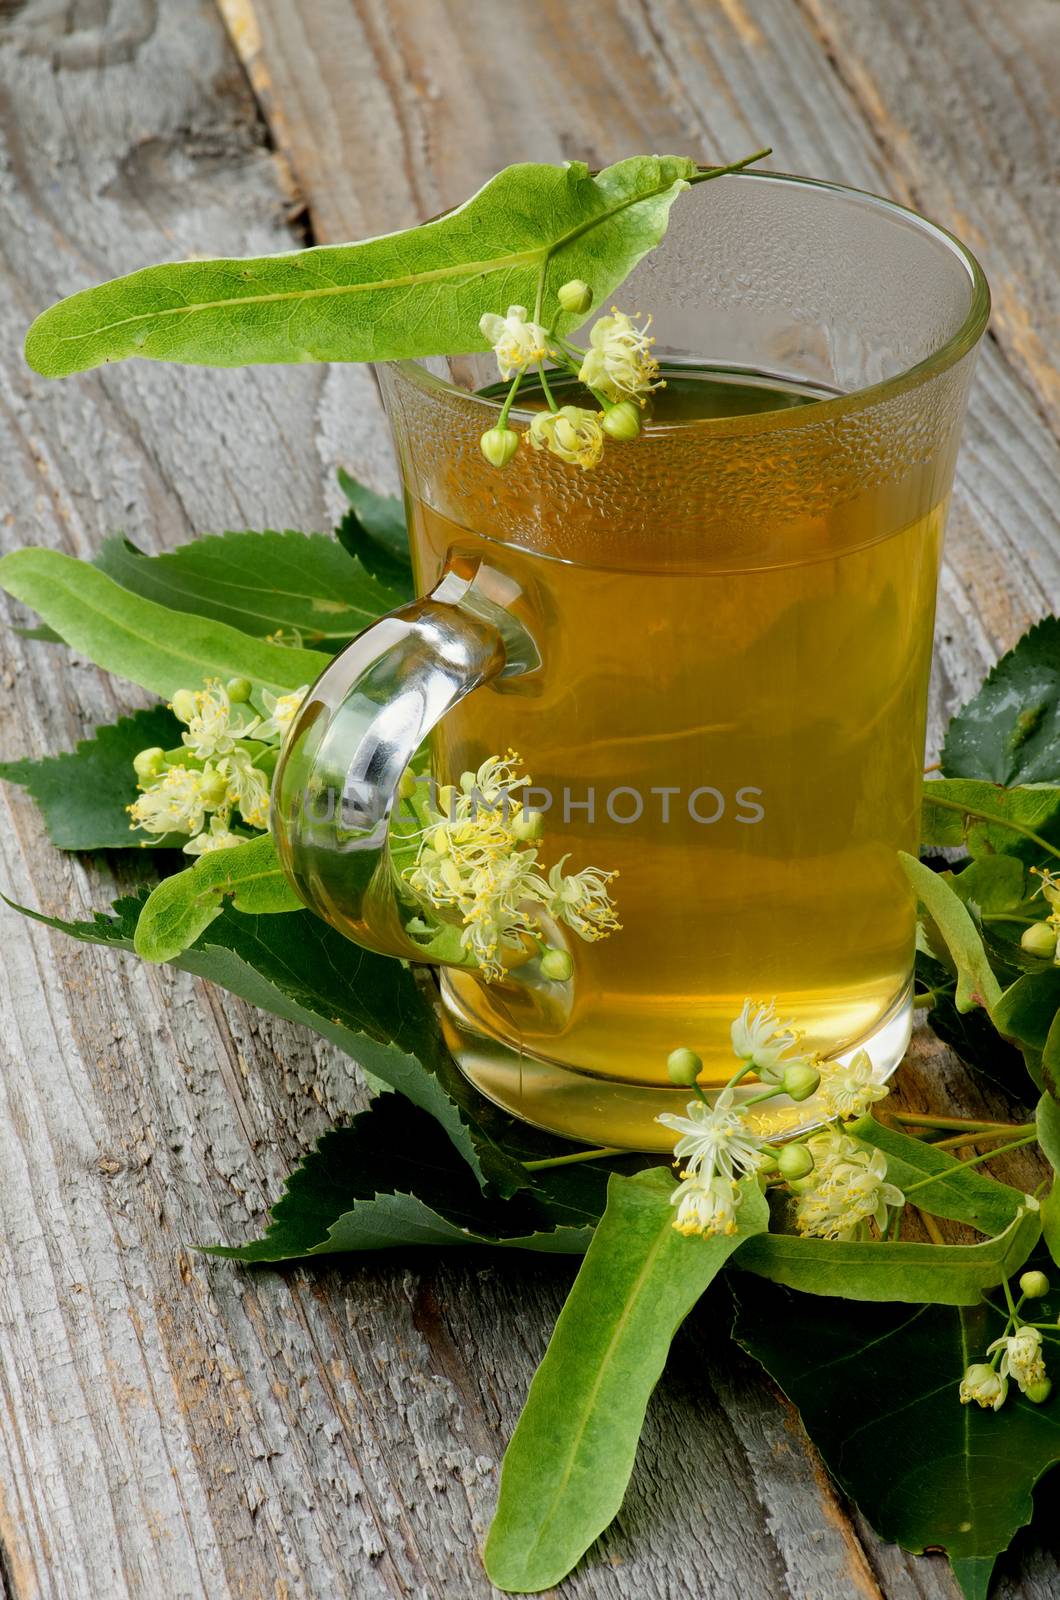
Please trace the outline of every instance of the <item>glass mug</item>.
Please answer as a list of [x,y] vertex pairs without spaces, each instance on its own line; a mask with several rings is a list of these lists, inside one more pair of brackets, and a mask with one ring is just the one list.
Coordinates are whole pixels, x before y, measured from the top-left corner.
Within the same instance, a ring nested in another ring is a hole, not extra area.
[[[910,1036],[915,906],[896,854],[917,849],[927,694],[941,541],[969,383],[990,303],[981,268],[957,240],[905,209],[864,193],[784,175],[742,172],[695,188],[675,205],[666,239],[621,288],[621,305],[654,314],[655,352],[669,371],[743,382],[741,406],[695,405],[688,419],[650,422],[635,443],[609,446],[589,472],[524,446],[504,472],[483,461],[477,440],[495,422],[500,401],[475,392],[497,375],[487,358],[386,365],[380,375],[404,483],[417,593],[424,597],[375,623],[323,670],[287,738],[273,788],[273,825],[282,865],[304,902],[354,941],[387,954],[440,964],[443,1028],[461,1068],[485,1095],[522,1119],[581,1141],[649,1150],[670,1148],[654,1117],[688,1098],[666,1078],[667,1053],[687,1044],[704,1058],[703,1084],[724,1083],[734,1068],[728,1029],[747,997],[772,1000],[828,1058],[866,1048],[881,1079],[897,1066]],[[575,962],[570,981],[548,981],[532,959],[493,982],[452,959],[454,943],[423,936],[427,913],[392,857],[388,829],[403,771],[427,735],[438,784],[514,748],[545,814],[541,859],[610,870],[621,930],[593,944],[554,931]],[[775,1133],[807,1124],[807,1110],[779,1100],[761,1123]]]

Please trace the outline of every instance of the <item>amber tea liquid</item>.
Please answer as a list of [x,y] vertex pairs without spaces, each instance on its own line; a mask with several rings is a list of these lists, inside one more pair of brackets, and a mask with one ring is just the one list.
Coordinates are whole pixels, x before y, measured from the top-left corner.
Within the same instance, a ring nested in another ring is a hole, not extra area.
[[[761,492],[776,498],[784,538],[766,560],[703,523],[694,557],[667,571],[665,516],[657,527],[623,526],[620,495],[608,522],[607,549],[622,548],[621,567],[596,563],[588,540],[574,560],[480,537],[417,502],[410,511],[419,592],[429,590],[452,559],[496,565],[531,597],[531,626],[545,665],[541,675],[478,690],[447,716],[436,735],[435,768],[445,782],[493,753],[517,749],[537,791],[551,797],[541,858],[618,870],[612,889],[624,928],[599,944],[568,940],[577,970],[561,1004],[514,985],[490,986],[459,970],[442,979],[457,1041],[477,1038],[584,1076],[587,1105],[598,1088],[604,1141],[649,1144],[634,1101],[625,1127],[603,1080],[664,1084],[666,1054],[687,1043],[704,1057],[710,1082],[723,1082],[733,1070],[727,1030],[747,997],[776,998],[781,1017],[793,1017],[816,1049],[835,1054],[872,1035],[906,1000],[912,964],[915,911],[895,855],[917,847],[926,689],[944,504],[898,526],[887,496],[862,497],[823,516],[799,516],[796,498],[771,479]],[[655,403],[653,424],[803,408],[822,395],[742,374],[673,368]],[[520,1114],[554,1127],[563,1124],[540,1073],[528,1082]],[[622,446],[622,470],[637,474],[639,444]],[[567,1131],[592,1138],[584,1106]],[[740,472],[738,439],[730,470]]]

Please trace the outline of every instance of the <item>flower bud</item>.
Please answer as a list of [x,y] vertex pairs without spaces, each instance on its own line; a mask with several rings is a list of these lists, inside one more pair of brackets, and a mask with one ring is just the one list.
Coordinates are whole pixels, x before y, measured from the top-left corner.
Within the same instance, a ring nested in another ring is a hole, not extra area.
[[229,679],[225,687],[230,701],[234,703],[244,703],[248,701],[253,687],[249,679],[242,677]]
[[202,775],[200,791],[204,804],[208,807],[217,806],[224,800],[227,786],[226,780],[223,774],[215,768],[205,770]]
[[814,1168],[814,1159],[806,1144],[793,1143],[782,1146],[777,1156],[777,1165],[782,1177],[792,1181],[797,1181],[807,1177]]
[[193,691],[186,689],[179,689],[173,695],[171,706],[175,716],[182,722],[188,723],[196,713],[196,698]]
[[1024,1396],[1034,1404],[1040,1404],[1047,1400],[1052,1390],[1052,1381],[1046,1377],[1037,1382],[1030,1384],[1023,1389]]
[[815,1093],[820,1084],[820,1073],[808,1062],[795,1062],[785,1069],[782,1080],[782,1087],[792,1100],[799,1102],[807,1099]]
[[696,1082],[703,1069],[703,1063],[698,1054],[686,1047],[679,1047],[670,1053],[667,1060],[667,1070],[670,1081],[676,1085],[690,1087]]
[[442,861],[439,871],[442,878],[447,887],[454,893],[459,893],[463,886],[463,882],[459,868],[451,858],[447,858]]
[[641,416],[640,409],[635,402],[628,400],[612,406],[605,411],[602,421],[602,427],[610,438],[618,442],[629,442],[637,438],[641,430]]
[[480,436],[480,449],[487,462],[498,469],[506,467],[515,455],[519,444],[519,435],[514,429],[498,426],[488,430]]
[[580,279],[573,279],[563,284],[557,291],[557,298],[563,311],[574,314],[586,313],[590,308],[593,300],[593,292],[587,283]]
[[1019,1287],[1023,1295],[1028,1298],[1041,1298],[1048,1294],[1050,1286],[1047,1276],[1039,1270],[1028,1270],[1022,1274],[1019,1280]]
[[1045,921],[1039,921],[1026,928],[1020,939],[1021,948],[1026,952],[1039,957],[1050,959],[1055,955],[1057,947],[1058,931]]
[[397,792],[399,800],[408,800],[415,794],[417,785],[416,777],[407,767],[402,773],[398,785]]
[[543,976],[550,981],[566,982],[572,977],[574,969],[573,960],[568,952],[560,948],[553,947],[546,950],[541,958],[540,969]]
[[161,775],[165,764],[165,753],[161,747],[151,747],[138,752],[133,761],[134,772],[141,783],[147,783]]
[[510,826],[513,837],[522,842],[540,840],[544,833],[544,815],[541,811],[521,809],[513,815]]
[[451,783],[438,788],[437,795],[437,809],[444,817],[451,818],[457,796],[457,789]]

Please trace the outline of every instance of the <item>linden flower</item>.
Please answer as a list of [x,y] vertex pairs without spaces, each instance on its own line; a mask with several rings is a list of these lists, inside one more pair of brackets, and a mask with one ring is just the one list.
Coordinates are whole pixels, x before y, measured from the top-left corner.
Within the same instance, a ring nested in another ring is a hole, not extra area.
[[887,1096],[889,1092],[887,1086],[873,1081],[873,1064],[867,1052],[860,1049],[848,1064],[824,1063],[820,1065],[821,1081],[816,1100],[828,1118],[852,1119],[863,1115],[872,1104]]
[[504,966],[499,957],[504,950],[515,952],[524,949],[524,937],[535,933],[536,923],[526,904],[534,874],[535,852],[517,852],[476,870],[470,877],[467,897],[460,902],[465,924],[461,942],[475,957],[485,977],[491,979],[503,976]]
[[308,685],[304,685],[297,690],[277,696],[266,690],[262,690],[261,699],[269,714],[268,718],[244,730],[244,734],[253,732],[255,738],[262,740],[285,737],[308,692]]
[[543,360],[548,354],[548,334],[544,328],[528,318],[527,308],[511,304],[505,317],[486,312],[480,319],[479,327],[483,335],[490,343],[496,357],[501,378],[506,380]]
[[550,914],[569,926],[584,940],[591,942],[604,938],[621,928],[607,886],[618,874],[589,866],[576,873],[564,876],[563,867],[570,856],[564,856],[549,872],[547,884],[540,884]]
[[198,758],[204,760],[231,752],[242,728],[232,726],[232,705],[228,692],[218,679],[208,679],[203,690],[178,690],[171,705],[175,715],[188,726],[182,737],[183,744]]
[[506,824],[512,810],[519,805],[518,798],[513,799],[519,789],[528,785],[531,781],[529,775],[518,773],[517,766],[520,758],[514,750],[509,750],[505,757],[491,756],[474,772],[466,772],[461,776],[459,792],[454,792],[448,810],[451,817],[475,818],[480,810],[499,811]]
[[223,804],[225,796],[225,781],[219,769],[207,764],[202,770],[178,765],[172,766],[145,790],[127,809],[132,819],[131,826],[158,835],[174,832],[197,834],[203,829],[206,815]]
[[209,829],[196,835],[183,848],[183,853],[196,857],[216,850],[233,847],[246,842],[245,837],[231,831],[224,816],[218,812],[210,818]]
[[812,1180],[798,1190],[795,1224],[803,1235],[841,1240],[866,1237],[868,1220],[873,1220],[882,1234],[886,1230],[890,1207],[901,1207],[906,1199],[897,1187],[886,1181],[887,1166],[885,1156],[838,1132],[831,1132],[810,1138],[808,1145],[815,1164]]
[[998,1410],[1004,1403],[1008,1390],[1008,1380],[987,1363],[973,1363],[966,1370],[960,1382],[959,1397],[962,1404],[976,1403],[984,1409]]
[[655,340],[648,337],[647,331],[652,319],[648,318],[643,328],[638,328],[631,317],[613,307],[611,315],[599,318],[590,332],[590,346],[579,370],[579,381],[588,388],[599,391],[612,401],[634,399],[643,404],[646,395],[658,387],[659,364],[650,351]]
[[601,939],[620,926],[606,887],[613,875],[592,867],[565,876],[565,858],[547,875],[523,825],[523,810],[513,798],[531,779],[517,770],[518,755],[510,749],[504,757],[491,756],[476,771],[463,773],[458,787],[449,784],[438,790],[428,810],[428,821],[422,832],[415,862],[403,875],[414,891],[435,908],[459,913],[463,928],[460,941],[488,982],[505,975],[505,954],[529,955],[533,942],[544,948],[539,920],[543,913],[565,922],[585,940]]
[[740,1111],[733,1109],[734,1093],[730,1087],[718,1094],[713,1106],[697,1099],[688,1103],[686,1116],[669,1113],[660,1114],[655,1120],[682,1135],[675,1146],[675,1158],[684,1162],[683,1177],[694,1178],[707,1168],[707,1178],[719,1173],[731,1181],[736,1173],[745,1174],[757,1171],[765,1141],[749,1130]]
[[566,463],[577,465],[584,470],[597,466],[603,452],[605,437],[600,413],[571,405],[565,405],[556,412],[541,412],[535,415],[529,430],[530,443],[536,450],[545,449]]
[[228,803],[237,806],[244,821],[253,828],[268,829],[269,781],[263,772],[254,766],[251,755],[248,751],[236,748],[217,765],[226,782],[225,797]]
[[752,1066],[765,1083],[779,1083],[786,1069],[798,1058],[789,1056],[782,1060],[800,1042],[802,1035],[792,1021],[780,1022],[777,1016],[775,1002],[763,1003],[746,999],[740,1014],[731,1026],[731,1039],[733,1051],[738,1058]]
[[987,1349],[987,1354],[991,1355],[998,1350],[1004,1350],[1000,1365],[1000,1374],[1002,1378],[1012,1377],[1023,1392],[1046,1379],[1046,1370],[1041,1351],[1041,1333],[1036,1327],[1024,1325],[1016,1328],[1012,1334],[995,1340]]
[[725,1234],[730,1236],[737,1231],[735,1216],[739,1192],[732,1178],[717,1175],[704,1182],[698,1174],[686,1179],[675,1188],[670,1198],[671,1204],[677,1206],[677,1214],[673,1224],[674,1229],[685,1236]]

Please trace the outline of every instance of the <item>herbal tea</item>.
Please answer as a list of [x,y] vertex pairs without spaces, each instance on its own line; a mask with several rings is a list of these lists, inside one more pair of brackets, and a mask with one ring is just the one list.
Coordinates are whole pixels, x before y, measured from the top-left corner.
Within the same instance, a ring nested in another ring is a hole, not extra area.
[[[911,970],[915,907],[896,860],[897,849],[916,850],[927,675],[944,503],[907,525],[892,526],[886,496],[859,499],[854,513],[792,515],[792,487],[773,476],[760,491],[775,500],[785,543],[763,563],[760,542],[742,552],[704,521],[694,561],[666,567],[667,527],[624,526],[622,496],[614,496],[605,544],[622,549],[622,567],[595,563],[592,539],[582,537],[574,559],[484,538],[418,502],[411,505],[411,535],[420,593],[430,589],[449,560],[482,561],[510,576],[531,600],[530,624],[544,664],[543,673],[478,690],[448,714],[436,735],[434,767],[443,782],[512,746],[533,780],[532,804],[545,809],[549,862],[570,851],[573,861],[619,872],[612,889],[623,931],[597,944],[574,943],[575,976],[566,1001],[553,1007],[535,991],[450,970],[443,981],[460,1034],[483,1035],[538,1060],[627,1083],[664,1083],[667,1052],[686,1043],[704,1056],[707,1081],[723,1082],[733,1070],[728,1028],[747,995],[776,996],[779,1013],[808,1028],[810,1046],[832,1054],[872,1034],[905,999]],[[671,367],[654,403],[652,426],[802,407],[824,396],[745,374]],[[615,456],[633,481],[643,462],[636,445]],[[522,1114],[557,1126],[555,1109],[527,1104]],[[729,441],[729,472],[742,472],[738,435]],[[643,1118],[627,1130],[633,1145],[644,1135]],[[607,1137],[622,1142],[611,1113]]]

